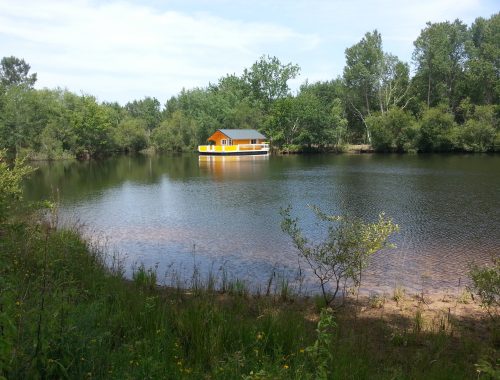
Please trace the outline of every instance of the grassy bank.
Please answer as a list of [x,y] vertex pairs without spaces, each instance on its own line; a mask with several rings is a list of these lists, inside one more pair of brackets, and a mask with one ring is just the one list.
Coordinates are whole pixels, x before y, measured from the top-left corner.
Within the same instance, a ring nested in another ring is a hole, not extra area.
[[477,372],[477,363],[488,372],[488,367],[498,355],[490,323],[484,314],[455,313],[450,302],[447,312],[430,313],[426,303],[396,294],[384,299],[367,299],[358,304],[351,304],[333,313],[320,313],[316,301],[280,294],[263,297],[251,296],[238,284],[229,284],[224,291],[213,289],[208,282],[191,291],[156,287],[154,272],[139,268],[132,281],[125,280],[118,265],[105,266],[103,254],[81,239],[78,233],[71,231],[55,231],[41,225],[28,223],[3,227],[0,232],[0,378],[17,379],[35,378],[196,379],[314,379],[319,378],[352,379],[455,379],[488,378],[487,372]]

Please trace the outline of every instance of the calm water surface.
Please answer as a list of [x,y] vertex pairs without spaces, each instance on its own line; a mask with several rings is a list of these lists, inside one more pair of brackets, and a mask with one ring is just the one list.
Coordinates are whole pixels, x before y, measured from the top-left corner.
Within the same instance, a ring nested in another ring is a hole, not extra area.
[[106,245],[108,251],[121,253],[129,276],[133,265],[157,266],[160,281],[169,284],[180,275],[187,282],[195,264],[203,274],[211,271],[220,275],[222,267],[231,275],[255,284],[266,282],[274,268],[280,273],[293,279],[297,272],[298,264],[296,252],[289,238],[280,231],[280,208],[290,205],[309,236],[320,237],[321,232],[308,205],[315,205],[332,214],[352,214],[373,221],[382,210],[401,226],[401,231],[393,238],[398,248],[382,252],[373,257],[364,285],[373,289],[389,290],[399,284],[413,290],[440,291],[457,288],[459,281],[465,281],[468,264],[472,261],[484,263],[493,255],[500,255],[500,156],[474,155],[453,156],[439,155],[327,155],[271,157],[230,157],[215,160],[195,155],[145,157],[121,157],[98,162],[59,162],[42,165],[26,186],[27,199],[49,198],[58,191],[60,202],[60,219],[62,224],[82,224],[88,237]]

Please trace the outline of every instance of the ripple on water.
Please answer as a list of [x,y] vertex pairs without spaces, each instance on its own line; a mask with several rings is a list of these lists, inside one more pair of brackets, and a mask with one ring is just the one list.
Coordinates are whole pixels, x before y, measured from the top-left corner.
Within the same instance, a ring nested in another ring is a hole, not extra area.
[[310,156],[271,157],[265,160],[237,160],[199,164],[197,156],[187,156],[115,159],[104,164],[94,163],[93,176],[79,162],[62,170],[51,170],[34,177],[28,185],[28,198],[37,199],[50,196],[52,188],[63,183],[60,213],[62,223],[83,223],[89,237],[105,242],[108,248],[124,253],[128,266],[140,262],[157,267],[164,274],[177,265],[189,276],[195,263],[205,272],[214,267],[226,266],[233,276],[260,283],[265,282],[276,267],[293,276],[297,269],[297,254],[289,239],[280,230],[280,208],[293,204],[293,214],[299,218],[307,235],[317,239],[322,236],[308,205],[316,205],[333,214],[351,214],[373,221],[382,210],[401,226],[401,232],[392,239],[398,248],[381,252],[373,257],[365,278],[366,286],[392,289],[397,283],[414,290],[438,290],[454,288],[465,280],[468,266],[471,261],[485,263],[491,255],[500,255],[500,156],[433,156],[320,155]]

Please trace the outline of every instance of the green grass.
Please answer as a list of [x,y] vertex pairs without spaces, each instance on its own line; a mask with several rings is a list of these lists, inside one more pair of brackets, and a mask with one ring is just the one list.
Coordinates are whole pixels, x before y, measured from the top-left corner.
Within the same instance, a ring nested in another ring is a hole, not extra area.
[[397,329],[386,320],[355,318],[348,309],[335,313],[335,325],[327,323],[317,327],[319,312],[313,301],[295,298],[285,281],[273,296],[250,296],[243,282],[224,280],[220,289],[215,289],[214,278],[196,282],[196,292],[156,287],[156,272],[142,266],[135,271],[132,280],[125,280],[117,264],[112,270],[104,264],[103,254],[83,240],[77,232],[47,230],[39,225],[21,225],[0,229],[0,378],[15,379],[59,378],[82,379],[316,379],[324,377],[332,379],[469,379],[479,377],[474,364],[484,360],[491,363],[498,351],[488,339],[460,332],[426,330],[422,314],[407,322],[409,328]]

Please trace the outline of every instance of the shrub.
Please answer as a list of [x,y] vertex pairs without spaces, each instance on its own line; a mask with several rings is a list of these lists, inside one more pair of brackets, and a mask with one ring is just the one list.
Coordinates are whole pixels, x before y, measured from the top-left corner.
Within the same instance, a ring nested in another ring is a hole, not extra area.
[[420,130],[417,145],[419,151],[426,152],[446,152],[456,149],[458,142],[458,128],[455,122],[452,114],[442,107],[437,107],[435,108],[431,108],[425,111],[420,122]]
[[[347,281],[351,281],[354,286],[359,287],[363,270],[368,264],[368,260],[371,255],[384,248],[390,246],[387,242],[388,237],[400,228],[381,213],[376,223],[365,223],[360,219],[352,217],[326,215],[318,207],[313,207],[316,217],[327,224],[327,235],[324,241],[317,243],[312,243],[304,236],[298,224],[298,219],[292,219],[290,215],[291,207],[280,210],[283,218],[281,226],[283,231],[291,237],[301,257],[305,259],[319,281],[323,297],[326,305],[330,305],[340,290],[341,286],[345,286]],[[329,294],[328,287],[333,284],[333,293]]]
[[22,181],[25,176],[29,174],[32,170],[30,167],[25,165],[23,161],[17,159],[13,166],[9,166],[6,160],[6,150],[0,150],[0,225],[4,223],[11,215],[13,210],[17,207],[22,195]]
[[366,121],[369,126],[370,131],[372,140],[372,146],[376,151],[381,152],[387,152],[393,150],[394,144],[394,136],[391,130],[388,126],[384,115],[379,115],[375,116],[370,116]]
[[368,125],[372,136],[372,146],[377,151],[393,151],[404,152],[412,149],[415,143],[416,133],[415,123],[410,114],[398,108],[394,108],[385,113],[371,116],[366,119]]
[[473,284],[470,287],[471,292],[477,295],[480,299],[482,306],[489,312],[490,316],[495,317],[498,313],[498,309],[500,305],[500,257],[494,257],[491,262],[493,262],[491,266],[480,267],[476,265],[472,265],[469,274]]
[[496,119],[493,106],[475,106],[466,116],[466,120],[460,132],[459,138],[461,147],[463,150],[473,152],[482,152],[493,151],[495,148],[495,139],[498,133],[495,126],[496,124]]

